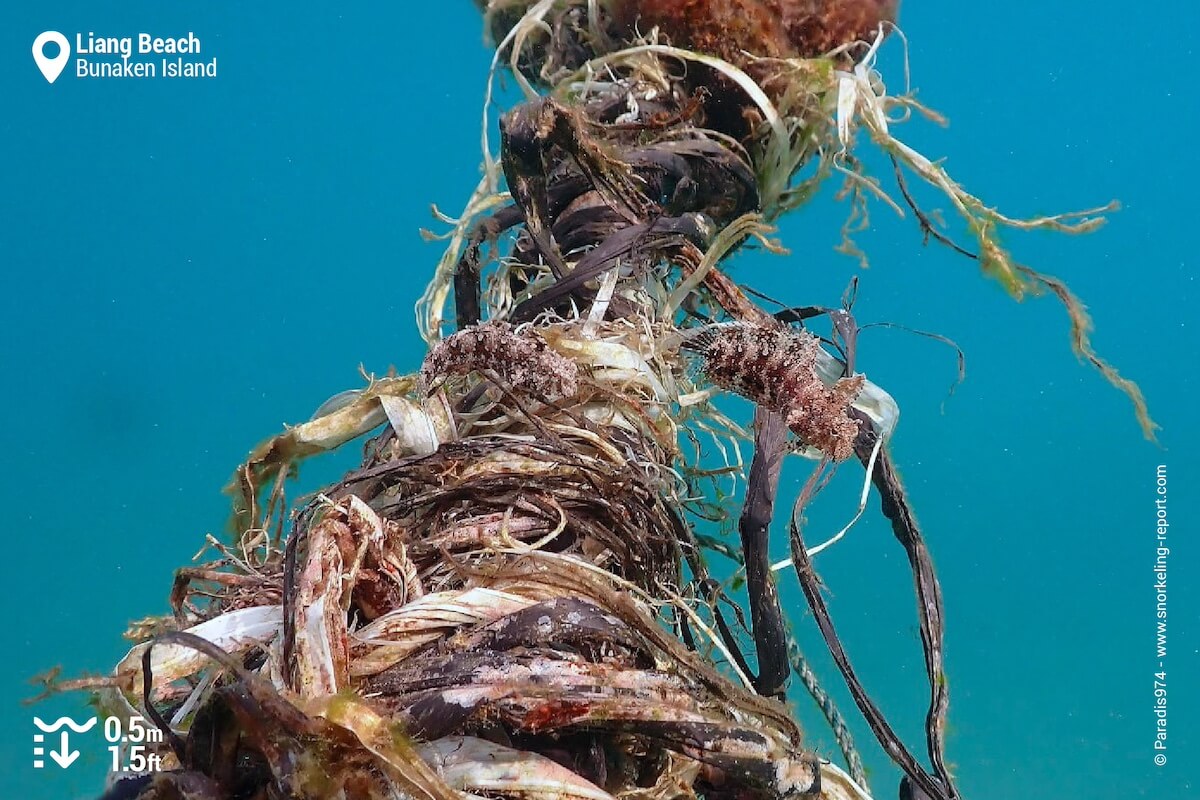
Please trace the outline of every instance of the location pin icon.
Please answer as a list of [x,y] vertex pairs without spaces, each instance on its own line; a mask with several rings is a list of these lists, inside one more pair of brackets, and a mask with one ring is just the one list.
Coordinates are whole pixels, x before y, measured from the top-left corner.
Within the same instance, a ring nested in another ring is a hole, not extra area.
[[[32,50],[34,59],[38,67],[48,82],[52,85],[62,72],[70,57],[70,46],[66,36],[56,31],[46,31],[39,35],[34,41]],[[46,57],[43,50],[48,41],[58,45],[59,51],[57,55],[52,58]]]

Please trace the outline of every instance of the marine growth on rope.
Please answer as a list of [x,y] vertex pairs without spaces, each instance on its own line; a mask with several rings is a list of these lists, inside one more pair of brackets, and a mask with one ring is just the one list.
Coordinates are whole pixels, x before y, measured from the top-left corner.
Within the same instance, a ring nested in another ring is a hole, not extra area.
[[656,26],[676,45],[717,55],[733,63],[744,63],[747,55],[777,58],[818,57],[850,43],[872,41],[881,24],[895,20],[899,0],[616,0],[615,11],[618,21],[625,29],[646,31]]

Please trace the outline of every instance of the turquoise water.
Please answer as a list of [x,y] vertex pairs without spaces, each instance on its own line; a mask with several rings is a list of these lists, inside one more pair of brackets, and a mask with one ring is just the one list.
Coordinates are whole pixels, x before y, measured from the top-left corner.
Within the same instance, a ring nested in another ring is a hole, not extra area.
[[[0,476],[10,572],[4,584],[7,654],[0,665],[0,797],[93,797],[106,760],[97,738],[70,770],[31,768],[32,716],[83,715],[76,697],[23,708],[27,677],[57,663],[69,674],[107,670],[125,652],[119,635],[128,620],[164,610],[171,572],[221,529],[227,504],[219,489],[253,444],[358,380],[358,370],[412,369],[422,355],[411,309],[441,249],[420,239],[432,202],[455,214],[478,179],[478,113],[489,56],[471,3],[407,3],[355,9],[62,2],[6,5],[0,12],[0,70],[5,109],[0,126],[0,256],[5,282]],[[910,4],[902,18],[920,98],[951,117],[949,129],[913,122],[902,135],[928,155],[943,156],[965,186],[1012,214],[1041,214],[1122,201],[1109,226],[1087,238],[1009,234],[1018,259],[1067,279],[1096,317],[1095,346],[1146,390],[1164,447],[1144,443],[1125,399],[1069,353],[1064,314],[1050,298],[1015,304],[965,260],[922,242],[914,224],[875,206],[873,230],[859,241],[873,256],[869,271],[833,251],[845,210],[828,193],[781,225],[791,257],[742,254],[735,277],[792,304],[835,304],[851,275],[861,278],[858,318],[930,329],[955,339],[968,353],[968,379],[941,409],[954,375],[954,353],[928,340],[881,329],[863,335],[860,366],[898,399],[904,412],[894,448],[939,568],[946,598],[952,707],[949,752],[966,798],[1200,798],[1199,609],[1195,501],[1195,283],[1190,271],[1197,162],[1189,141],[1198,120],[1189,75],[1196,18],[1182,3],[1155,6],[1169,23],[1121,3],[1065,0],[1030,15],[1021,4]],[[865,683],[914,748],[920,749],[925,688],[905,556],[874,518],[818,560],[836,619]],[[43,80],[29,57],[33,38],[46,29],[120,36],[197,34],[219,74],[198,80]],[[1167,765],[1154,766],[1154,469],[1168,465],[1170,524]],[[812,511],[812,537],[841,525],[854,487],[846,485]],[[895,797],[895,777],[861,725],[857,729],[878,798]],[[784,593],[814,653],[819,646],[793,586]],[[898,42],[891,42],[890,83],[900,85]],[[798,489],[799,468],[785,475],[784,493]],[[815,658],[830,687],[837,674]]]

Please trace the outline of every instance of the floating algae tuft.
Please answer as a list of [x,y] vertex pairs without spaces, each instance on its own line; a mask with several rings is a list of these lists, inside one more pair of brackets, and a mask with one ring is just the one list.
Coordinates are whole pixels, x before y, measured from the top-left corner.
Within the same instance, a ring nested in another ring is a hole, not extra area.
[[[800,652],[780,607],[774,574],[791,566],[855,704],[902,775],[901,795],[946,800],[960,796],[946,765],[942,601],[929,553],[886,445],[900,413],[889,394],[856,369],[857,332],[850,296],[840,308],[807,307],[772,316],[724,273],[723,258],[751,238],[775,251],[769,221],[809,199],[820,180],[839,172],[859,214],[868,195],[895,204],[853,155],[859,130],[895,159],[899,190],[929,236],[951,243],[910,200],[901,167],[944,191],[976,235],[982,267],[1016,294],[1041,286],[1060,296],[1071,311],[1078,351],[1108,370],[1087,348],[1082,307],[1059,282],[1012,262],[994,237],[998,226],[1083,231],[1099,223],[1091,215],[1016,221],[986,207],[889,131],[892,111],[921,108],[909,97],[888,95],[873,64],[896,8],[881,2],[491,0],[483,5],[487,26],[528,97],[502,117],[499,159],[485,151],[485,177],[454,226],[417,316],[431,351],[412,376],[382,378],[331,399],[312,419],[262,443],[234,475],[233,544],[210,539],[214,560],[176,573],[169,615],[134,625],[134,646],[110,676],[52,684],[99,692],[107,710],[144,716],[162,728],[165,771],[111,787],[112,798],[588,798],[868,798],[867,776],[842,716]],[[812,556],[840,538],[809,547],[799,526],[804,506],[851,456],[865,466],[861,516],[871,487],[911,565],[929,688],[925,754],[918,756],[898,736],[855,672],[824,601]],[[372,433],[361,465],[292,509],[285,490],[300,461]],[[791,559],[773,567],[767,557],[781,462],[790,453],[817,461],[790,514]],[[782,697],[793,672],[823,710],[846,762],[843,768],[812,751]],[[746,479],[736,547],[696,530],[704,520],[735,518],[720,500],[728,477]],[[708,567],[713,553],[732,555],[744,568],[747,615]],[[757,407],[750,431],[713,404],[722,390],[739,394]],[[726,464],[700,463],[701,442],[712,442]],[[831,323],[827,339],[811,332],[819,316]],[[753,658],[744,653],[738,623],[751,635]],[[723,31],[726,18],[760,26]]]

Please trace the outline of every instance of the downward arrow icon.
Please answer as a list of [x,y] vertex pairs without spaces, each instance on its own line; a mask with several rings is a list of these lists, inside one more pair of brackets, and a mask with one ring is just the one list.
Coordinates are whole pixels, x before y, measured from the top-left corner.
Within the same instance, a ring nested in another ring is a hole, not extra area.
[[49,754],[60,767],[64,769],[68,768],[80,755],[79,750],[71,751],[69,745],[69,737],[68,732],[64,730],[61,734],[60,747],[61,752],[57,750],[50,750]]

